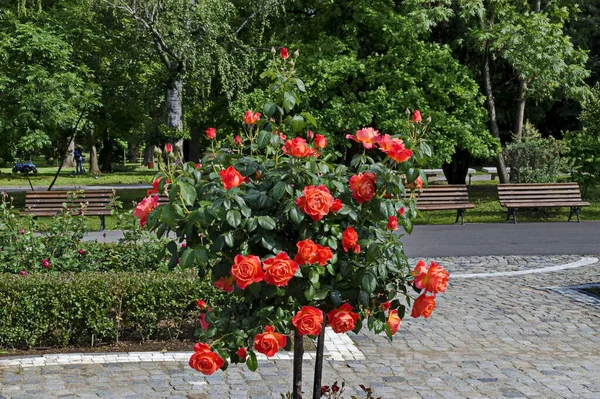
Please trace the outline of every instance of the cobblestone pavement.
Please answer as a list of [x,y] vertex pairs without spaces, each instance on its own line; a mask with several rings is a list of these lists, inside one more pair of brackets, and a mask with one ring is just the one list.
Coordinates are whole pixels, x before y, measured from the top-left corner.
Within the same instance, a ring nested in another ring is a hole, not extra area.
[[[406,318],[396,339],[391,343],[384,338],[367,332],[347,335],[366,359],[329,356],[324,365],[324,385],[345,379],[349,385],[346,398],[358,393],[353,388],[361,383],[372,386],[376,395],[386,399],[431,398],[600,398],[600,301],[567,287],[600,282],[600,262],[547,272],[534,273],[538,269],[574,263],[582,259],[574,256],[532,257],[499,257],[447,258],[440,260],[454,276],[446,293],[438,296],[436,310],[428,320]],[[241,366],[232,366],[226,371],[205,377],[189,368],[185,361],[53,365],[26,367],[26,359],[20,364],[0,365],[0,399],[50,398],[168,398],[172,399],[239,398],[278,398],[291,387],[291,361],[284,357],[276,360],[261,360],[258,372],[253,373]],[[517,272],[507,276],[466,278],[466,274],[500,272]],[[314,362],[308,356],[304,373],[309,374]],[[532,273],[517,274],[524,269]]]

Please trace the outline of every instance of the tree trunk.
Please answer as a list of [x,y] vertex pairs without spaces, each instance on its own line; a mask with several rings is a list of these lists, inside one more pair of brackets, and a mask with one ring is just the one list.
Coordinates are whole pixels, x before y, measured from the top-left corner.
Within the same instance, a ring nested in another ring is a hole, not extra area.
[[128,161],[131,163],[137,163],[138,161],[138,145],[136,144],[130,144],[130,150],[128,155],[129,157]]
[[313,399],[317,399],[321,398],[322,376],[323,359],[324,351],[324,347],[325,333],[326,323],[323,324],[321,332],[318,337],[317,343],[317,347],[315,363],[315,370],[313,384]]
[[63,161],[62,166],[63,167],[75,167],[74,151],[75,149],[75,141],[74,139],[70,141],[70,142],[67,149],[66,155]]
[[452,156],[452,162],[442,165],[443,172],[447,180],[448,184],[466,184],[466,178],[468,173],[468,169],[470,165],[471,157],[470,153],[466,150],[457,148],[456,147],[455,152]]
[[200,145],[200,141],[202,134],[200,128],[195,127],[191,129],[191,138],[189,142],[187,157],[188,160],[196,163],[200,162],[201,154]]
[[303,344],[303,336],[299,334],[297,330],[294,330],[294,349],[293,372],[293,399],[302,399],[302,369],[304,349]]
[[[179,77],[175,77],[168,85],[166,95],[167,119],[167,127],[179,133],[183,130],[183,121],[182,100],[183,80]],[[177,150],[182,158],[183,160],[183,139],[178,139],[175,143],[174,151]]]
[[516,110],[515,115],[515,120],[513,130],[513,134],[517,137],[521,137],[524,122],[524,118],[526,101],[526,94],[528,82],[527,79],[523,79],[519,78],[519,90],[518,94]]
[[112,149],[112,140],[105,138],[103,141],[103,147],[100,153],[101,162],[102,166],[101,168],[102,172],[107,173],[112,172],[112,161],[111,157]]
[[142,165],[147,167],[149,163],[154,163],[154,146],[152,145],[147,144],[144,151],[144,157]]
[[93,129],[90,134],[90,139],[89,137],[90,145],[90,158],[89,173],[92,175],[98,175],[101,173],[98,162],[98,159],[96,143],[96,138]]
[[[483,73],[484,83],[484,87],[486,98],[486,107],[487,105],[491,134],[500,141],[500,134],[498,125],[492,84],[489,61],[489,56],[486,51],[485,55]],[[508,176],[504,162],[502,153],[499,153],[496,157],[496,165],[500,183],[508,183]]]

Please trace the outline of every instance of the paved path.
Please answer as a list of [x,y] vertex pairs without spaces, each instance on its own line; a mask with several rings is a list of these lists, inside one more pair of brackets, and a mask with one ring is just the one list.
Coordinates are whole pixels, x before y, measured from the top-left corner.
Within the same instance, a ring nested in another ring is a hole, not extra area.
[[[358,392],[354,389],[360,383],[371,384],[376,395],[387,399],[438,398],[529,398],[534,399],[569,398],[600,399],[600,301],[567,286],[600,282],[600,264],[597,256],[502,256],[438,258],[451,271],[451,282],[447,292],[438,296],[436,312],[427,320],[406,318],[396,339],[391,344],[383,337],[366,332],[347,335],[353,341],[340,344],[339,352],[352,354],[357,360],[328,356],[324,366],[324,384],[345,379],[350,386],[347,397]],[[68,364],[38,367],[32,359],[22,359],[20,365],[6,365],[6,358],[0,364],[0,399],[44,398],[164,398],[177,399],[238,398],[278,398],[291,387],[291,361],[284,358],[260,361],[259,372],[253,373],[240,366],[232,366],[226,371],[205,377],[186,366],[184,353],[179,359],[159,362],[118,362],[118,355],[102,360],[104,364],[82,364],[82,360],[62,360]],[[307,358],[305,372],[309,373],[314,361]],[[366,359],[347,349],[356,348]]]
[[[92,185],[94,186],[85,185],[54,186],[52,190],[64,191],[85,190],[111,190],[113,189],[118,190],[141,189],[148,189],[152,187],[150,184],[116,184],[114,185]],[[0,186],[0,191],[13,192],[18,192],[29,191],[32,189],[28,186]],[[34,186],[34,191],[47,191],[48,186]]]

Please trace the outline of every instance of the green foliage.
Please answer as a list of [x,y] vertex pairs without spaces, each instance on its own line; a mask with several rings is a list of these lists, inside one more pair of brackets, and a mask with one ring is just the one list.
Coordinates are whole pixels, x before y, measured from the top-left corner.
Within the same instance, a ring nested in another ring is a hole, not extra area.
[[507,146],[504,152],[505,162],[507,166],[511,168],[510,173],[510,179],[512,183],[541,183],[556,182],[561,172],[563,172],[568,169],[568,159],[565,157],[569,150],[565,143],[552,137],[544,138],[541,135],[531,124],[527,123],[524,127],[521,136],[513,137],[513,142]]
[[135,339],[140,340],[166,338],[174,338],[187,331],[196,324],[197,314],[195,302],[199,297],[216,300],[220,294],[214,292],[213,288],[189,273],[80,273],[42,274],[23,276],[3,274],[0,280],[0,347],[27,348],[43,346],[85,345],[102,342],[112,342],[122,339]]

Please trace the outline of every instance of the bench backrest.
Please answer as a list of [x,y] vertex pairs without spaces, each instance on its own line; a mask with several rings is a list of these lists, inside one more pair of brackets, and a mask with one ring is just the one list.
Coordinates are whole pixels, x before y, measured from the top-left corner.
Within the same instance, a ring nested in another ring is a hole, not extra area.
[[421,205],[459,204],[470,204],[467,185],[433,185],[426,188],[424,188],[418,199],[417,208]]
[[97,212],[110,210],[110,203],[114,194],[112,190],[90,190],[85,192],[76,198],[71,199],[68,191],[26,191],[25,206],[25,211],[58,211],[63,209],[63,203],[67,203],[70,209],[75,210],[79,210],[82,203],[86,205],[86,211],[93,211]]
[[497,186],[499,199],[501,204],[508,203],[529,203],[533,202],[540,203],[541,208],[546,204],[558,203],[581,202],[582,200],[578,183],[527,183],[525,184],[500,184]]

